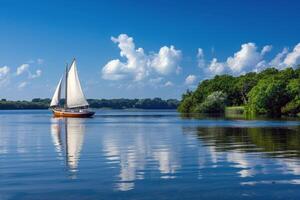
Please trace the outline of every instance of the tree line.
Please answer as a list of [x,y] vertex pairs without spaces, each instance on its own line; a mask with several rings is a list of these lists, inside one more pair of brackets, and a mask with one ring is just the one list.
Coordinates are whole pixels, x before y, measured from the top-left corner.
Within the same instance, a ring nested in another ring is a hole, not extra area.
[[288,68],[281,70],[270,68],[264,70],[258,73],[252,72],[236,77],[229,75],[216,75],[213,79],[205,80],[200,83],[195,91],[188,90],[182,95],[182,99],[178,108],[181,113],[223,113],[226,106],[244,106],[246,114],[265,114],[270,116],[291,115],[297,115],[300,111],[300,71],[299,66],[296,69]]
[[[125,99],[89,99],[87,100],[91,108],[100,108],[123,109],[134,109],[132,108],[141,109],[175,109],[179,106],[179,101],[175,99],[164,100],[160,98],[130,99]],[[11,101],[4,99],[0,100],[0,109],[4,110],[5,109],[45,109],[49,108],[50,103],[51,99],[47,98],[43,99],[39,98],[35,98],[30,101]],[[63,98],[60,103],[63,105],[65,100]]]

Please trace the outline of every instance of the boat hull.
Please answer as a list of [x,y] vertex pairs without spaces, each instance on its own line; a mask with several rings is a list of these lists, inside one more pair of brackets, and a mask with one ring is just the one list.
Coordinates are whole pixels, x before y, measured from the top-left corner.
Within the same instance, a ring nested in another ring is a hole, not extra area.
[[63,117],[80,118],[87,118],[91,117],[96,113],[91,111],[86,111],[78,112],[72,111],[60,110],[52,109],[52,110],[54,117]]

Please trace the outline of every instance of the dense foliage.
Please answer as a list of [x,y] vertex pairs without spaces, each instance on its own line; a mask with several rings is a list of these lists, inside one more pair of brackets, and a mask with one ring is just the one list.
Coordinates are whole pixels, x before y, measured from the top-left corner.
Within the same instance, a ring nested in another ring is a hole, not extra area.
[[207,96],[205,100],[195,108],[196,112],[201,113],[222,113],[225,111],[226,101],[227,95],[220,91],[216,91]]
[[257,114],[265,114],[273,116],[283,115],[295,115],[300,112],[300,70],[299,67],[297,69],[289,68],[282,70],[278,70],[274,68],[269,68],[259,73],[252,72],[236,77],[228,75],[218,75],[209,80],[205,80],[200,83],[195,91],[188,91],[182,95],[182,99],[178,108],[181,113],[193,113],[202,112],[206,113],[219,112],[217,113],[224,112],[224,109],[220,109],[213,106],[209,109],[202,109],[203,105],[207,105],[211,94],[215,94],[215,92],[222,92],[226,99],[224,102],[228,106],[245,106],[246,113]]
[[[145,99],[88,99],[91,108],[100,108],[123,109],[128,109],[132,108],[145,109],[176,109],[179,104],[179,100],[173,99],[163,100],[159,98],[154,98],[152,99],[149,98]],[[0,100],[0,109],[48,109],[51,101],[49,98],[44,99],[36,98],[31,101],[9,101],[5,99]],[[63,104],[64,100],[60,103]]]

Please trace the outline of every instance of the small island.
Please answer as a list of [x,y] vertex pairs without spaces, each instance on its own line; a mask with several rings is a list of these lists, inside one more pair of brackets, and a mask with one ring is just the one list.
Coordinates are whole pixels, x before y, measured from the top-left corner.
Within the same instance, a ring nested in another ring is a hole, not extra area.
[[295,69],[291,68],[287,68],[283,70],[279,70],[275,68],[268,68],[258,73],[252,72],[240,76],[222,75],[218,75],[209,80],[205,80],[200,83],[195,91],[188,91],[182,95],[182,100],[177,110],[182,113],[210,113],[208,114],[224,113],[228,111],[253,115],[267,115],[273,117],[277,117],[282,115],[291,116],[299,116],[300,108],[300,68],[299,67]]

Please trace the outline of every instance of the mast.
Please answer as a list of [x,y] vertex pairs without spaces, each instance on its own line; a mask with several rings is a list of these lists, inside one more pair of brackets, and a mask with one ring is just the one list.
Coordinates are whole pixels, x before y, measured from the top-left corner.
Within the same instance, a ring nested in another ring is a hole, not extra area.
[[65,103],[64,107],[67,108],[67,95],[68,81],[68,64],[66,64],[66,68],[65,79]]

